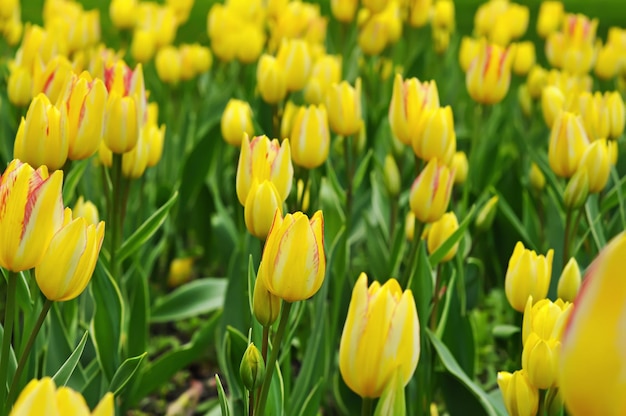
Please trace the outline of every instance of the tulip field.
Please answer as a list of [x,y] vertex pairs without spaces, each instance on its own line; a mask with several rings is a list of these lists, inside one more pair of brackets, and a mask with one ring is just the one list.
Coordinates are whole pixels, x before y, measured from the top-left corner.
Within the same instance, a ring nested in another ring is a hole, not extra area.
[[626,416],[626,161],[623,155],[626,117],[626,11],[620,0],[489,0],[0,0],[0,345],[0,416],[126,415],[287,416],[350,415]]

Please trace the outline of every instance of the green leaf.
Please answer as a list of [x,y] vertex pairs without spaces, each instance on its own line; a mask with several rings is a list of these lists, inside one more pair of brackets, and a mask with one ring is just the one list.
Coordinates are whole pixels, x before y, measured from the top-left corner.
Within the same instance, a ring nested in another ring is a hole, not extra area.
[[63,190],[63,200],[66,206],[68,205],[72,199],[74,193],[76,188],[86,169],[90,161],[87,158],[86,160],[78,161],[73,162],[69,174],[68,173],[64,179]]
[[125,360],[122,364],[117,370],[112,379],[108,390],[114,393],[114,395],[118,395],[124,388],[137,371],[147,353],[144,353],[138,356],[129,358]]
[[128,288],[129,310],[129,317],[128,328],[129,334],[134,334],[128,338],[127,353],[130,356],[137,356],[147,351],[147,344],[149,335],[150,298],[148,286],[148,277],[139,271],[131,274],[127,283]]
[[169,211],[176,201],[179,193],[175,191],[168,201],[163,205],[138,228],[131,236],[127,238],[118,250],[118,255],[119,261],[122,261],[131,255],[146,243],[149,239],[160,227],[168,216]]
[[516,333],[520,332],[520,327],[518,326],[507,324],[498,324],[493,327],[492,332],[494,337],[501,338],[508,338]]
[[321,378],[312,388],[302,404],[299,408],[300,410],[297,416],[315,416],[319,414],[320,405],[320,401],[322,397],[322,388],[325,384],[325,379]]
[[[460,241],[473,218],[476,210],[476,205],[473,205],[459,226],[459,228],[452,234],[447,239],[435,252],[430,255],[429,260],[432,267],[435,267],[445,256],[456,243]],[[413,237],[418,239],[418,236]]]
[[599,211],[598,206],[598,202],[597,193],[589,196],[585,205],[585,214],[593,237],[598,251],[606,245],[607,241],[602,225],[601,221],[602,219],[602,215]]
[[370,171],[369,166],[370,161],[372,157],[372,149],[369,149],[365,156],[362,160],[354,174],[353,181],[353,189],[357,190],[362,183],[365,177],[366,173]]
[[[56,373],[59,368],[63,366],[67,359],[72,353],[75,340],[70,338],[66,327],[62,317],[60,309],[64,306],[62,302],[55,302],[50,309],[48,316],[48,332],[46,340],[47,349],[45,350],[44,371],[46,375],[52,375]],[[37,337],[44,337],[41,333]]]
[[204,278],[193,281],[181,286],[174,291],[156,301],[152,311],[151,322],[170,322],[188,318],[211,312],[220,308],[223,306],[226,289],[228,283],[226,278]]
[[498,208],[517,232],[524,242],[525,246],[530,249],[534,250],[538,250],[538,247],[528,234],[526,227],[519,219],[515,213],[509,205],[505,199],[502,194],[496,191],[499,197],[498,202]]
[[[425,240],[419,240],[419,246],[415,253],[416,257],[413,261],[413,268],[407,287],[411,289],[415,297],[416,306],[418,312],[418,316],[425,317],[430,316],[430,307],[434,292],[434,287],[433,274],[428,256],[426,252],[426,244]],[[418,234],[414,236],[417,238]]]
[[215,377],[221,411],[221,416],[230,416],[231,414],[230,406],[228,402],[228,399],[225,392],[219,376],[217,373]]
[[78,364],[83,352],[89,333],[90,332],[86,331],[79,342],[77,346],[72,353],[65,362],[54,375],[52,378],[57,386],[65,386],[72,375],[75,369]]
[[492,404],[487,394],[475,383],[468,377],[459,365],[454,357],[448,349],[446,345],[442,342],[427,328],[426,332],[441,361],[446,369],[469,389],[479,401],[483,407],[487,415],[492,416],[500,416]]

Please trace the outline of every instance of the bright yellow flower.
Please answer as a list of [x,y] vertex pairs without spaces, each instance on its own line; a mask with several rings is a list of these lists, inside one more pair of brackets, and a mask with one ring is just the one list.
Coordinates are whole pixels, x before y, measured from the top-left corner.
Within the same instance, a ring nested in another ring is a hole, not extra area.
[[419,130],[419,136],[415,137],[412,143],[415,154],[424,161],[428,161],[434,158],[436,158],[447,165],[451,164],[453,156],[456,151],[456,134],[454,128],[454,123],[451,106],[427,110],[422,114]]
[[475,102],[486,104],[494,104],[501,101],[508,92],[511,75],[511,69],[514,53],[514,45],[504,49],[499,46],[493,44],[489,44],[483,39],[476,57],[472,62],[466,74],[466,84],[469,94]]
[[252,111],[250,105],[245,101],[234,99],[230,99],[225,108],[221,118],[221,130],[223,139],[228,143],[237,147],[241,146],[244,133],[250,136],[253,134],[252,115]]
[[352,135],[359,132],[363,123],[361,111],[361,79],[357,78],[354,88],[344,80],[338,84],[333,84],[329,91],[328,90],[326,105],[328,112],[330,127],[335,133],[346,136]]
[[556,175],[563,177],[569,178],[576,172],[581,158],[589,144],[589,140],[585,132],[581,117],[570,112],[562,111],[557,117],[552,127],[549,142],[549,147],[548,154],[550,166]]
[[518,311],[524,311],[527,300],[530,295],[536,301],[543,299],[547,296],[550,282],[554,250],[550,249],[546,256],[542,255],[537,255],[535,251],[529,250],[525,248],[522,242],[518,242],[515,247],[512,255],[509,260],[508,266],[505,278],[505,291],[507,299],[513,308]]
[[520,416],[536,416],[539,402],[539,394],[537,388],[532,385],[525,370],[520,370],[513,373],[503,372],[498,372],[497,377],[497,381],[502,394],[507,412],[511,415]]
[[[458,230],[459,226],[457,218],[454,212],[447,212],[440,219],[430,224],[428,232],[427,241],[428,252],[432,254],[444,244],[452,234]],[[452,260],[457,253],[459,242],[456,242],[450,249],[441,260],[441,262],[446,262]]]
[[275,213],[278,212],[282,217],[282,199],[275,186],[271,181],[267,180],[260,182],[255,178],[254,179],[244,205],[244,215],[246,227],[250,233],[261,240],[265,239],[272,225]]
[[568,302],[573,302],[580,288],[582,279],[581,278],[581,273],[577,262],[575,258],[572,256],[564,268],[558,280],[557,293],[558,298]]
[[290,137],[291,139],[291,154],[295,164],[310,169],[320,166],[325,162],[328,156],[330,145],[330,136],[328,124],[328,118],[325,106],[323,105],[318,106],[312,105],[307,107],[301,107],[295,117]]
[[409,198],[410,207],[417,219],[423,223],[428,223],[437,221],[445,212],[448,206],[452,189],[454,178],[454,172],[436,158],[432,158],[427,164],[423,171],[421,172],[412,185]]
[[256,76],[257,80],[257,84],[260,94],[264,101],[270,104],[277,104],[285,98],[287,91],[287,75],[285,69],[276,58],[266,54],[263,54],[258,63]]

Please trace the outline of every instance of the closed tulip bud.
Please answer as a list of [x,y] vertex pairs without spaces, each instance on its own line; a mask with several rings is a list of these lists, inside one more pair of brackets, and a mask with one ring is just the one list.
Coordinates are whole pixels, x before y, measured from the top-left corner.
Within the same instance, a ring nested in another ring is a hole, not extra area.
[[582,207],[586,201],[589,193],[589,174],[586,166],[581,166],[569,180],[563,195],[564,199],[564,203],[566,207],[573,210]]
[[423,160],[427,161],[436,158],[446,165],[451,164],[456,148],[456,137],[451,106],[427,110],[423,115],[421,119],[419,128],[420,136],[415,137],[412,144],[415,154]]
[[[393,382],[394,373],[398,372],[396,383],[404,387],[408,384],[416,368],[420,353],[419,321],[414,299],[411,290],[402,291],[397,281],[392,278],[382,285],[375,281],[368,287],[368,277],[362,272],[354,287],[339,347],[339,366],[342,377],[350,389],[364,398],[375,398],[380,396],[388,385]],[[362,365],[368,362],[372,365]]]
[[626,397],[622,394],[626,389],[626,382],[621,374],[626,365],[626,356],[622,347],[626,317],[624,306],[626,302],[626,287],[623,277],[626,258],[626,233],[622,232],[608,243],[588,268],[584,279],[584,287],[578,295],[562,336],[562,344],[559,365],[559,386],[568,413],[575,416],[584,415],[622,415],[626,410]]
[[530,41],[525,41],[517,44],[513,66],[513,71],[516,75],[523,76],[529,73],[530,69],[535,65],[536,58],[535,49],[534,43]]
[[223,139],[228,143],[234,146],[240,147],[244,134],[253,135],[252,116],[252,111],[249,104],[245,101],[234,99],[230,99],[225,108],[221,120],[221,130]]
[[114,92],[109,94],[106,106],[103,140],[106,145],[113,153],[122,154],[130,151],[136,146],[139,140],[139,118],[138,114],[139,110],[135,98],[128,96],[121,96]]
[[0,179],[0,239],[3,243],[0,247],[0,266],[11,271],[17,272],[31,269],[39,263],[54,234],[59,230],[63,223],[63,204],[61,190],[63,179],[63,171],[58,171],[49,176],[47,168],[43,166],[36,170],[29,165],[18,160],[12,160]]
[[62,168],[67,159],[69,147],[67,113],[63,104],[60,109],[51,104],[49,100],[44,94],[40,93],[32,101],[26,114],[26,118],[22,118],[16,136],[14,147],[14,156],[36,168],[45,165],[51,170],[56,170]]
[[464,151],[457,151],[453,156],[451,166],[454,173],[454,184],[462,184],[466,182],[469,166],[467,156]]
[[405,416],[406,414],[405,387],[403,383],[401,370],[398,367],[393,373],[389,381],[383,391],[374,413],[374,416],[385,416],[389,415],[400,416]]
[[[457,218],[453,211],[444,214],[440,219],[430,224],[430,226],[427,238],[427,245],[428,251],[431,255],[444,244],[452,234],[458,230],[459,226]],[[446,262],[452,260],[456,254],[458,249],[459,244],[457,241],[450,249],[441,260],[441,262]]]
[[112,0],[109,7],[109,15],[114,26],[119,29],[129,29],[135,27],[137,2],[136,0]]
[[615,91],[609,93],[605,93],[605,102],[606,110],[609,114],[610,126],[610,130],[609,137],[612,139],[618,139],[623,134],[625,123],[625,111],[624,102],[620,93]]
[[268,291],[264,283],[264,279],[262,277],[258,276],[255,282],[253,298],[252,312],[259,323],[264,327],[269,327],[275,322],[279,315],[281,306],[280,301],[282,300]]
[[306,107],[301,107],[295,117],[290,137],[291,139],[291,155],[295,164],[309,169],[316,168],[324,163],[328,156],[330,145],[330,135],[328,125],[328,119],[326,109],[323,105],[318,106],[313,105]]
[[431,16],[432,4],[433,0],[409,0],[409,10],[408,23],[413,27],[421,27],[425,26],[428,22]]
[[259,183],[256,179],[253,182],[244,205],[244,214],[246,227],[250,233],[261,240],[265,239],[272,225],[274,217],[274,213],[277,212],[282,216],[282,201],[280,195],[271,181],[265,180]]
[[533,304],[533,300],[530,296],[525,304],[522,327],[522,343],[524,346],[533,332],[544,340],[554,339],[561,340],[562,332],[570,314],[572,309],[572,304],[559,299],[553,302],[548,299],[543,299],[538,301]]
[[527,77],[526,85],[528,86],[528,90],[530,94],[533,99],[537,99],[542,96],[542,92],[547,83],[548,77],[548,73],[545,69],[538,65],[534,65],[530,70]]
[[16,65],[11,70],[7,83],[7,92],[9,100],[13,105],[20,107],[24,107],[30,103],[32,97],[33,81],[30,71],[25,67]]
[[499,199],[498,196],[494,196],[489,199],[477,214],[475,222],[477,230],[481,231],[485,231],[491,228],[497,212],[497,204]]
[[483,39],[476,57],[472,62],[466,74],[466,84],[469,94],[474,101],[484,104],[494,104],[501,101],[505,96],[509,88],[511,67],[514,54],[514,45],[504,49],[497,45],[489,44]]
[[533,162],[530,167],[529,178],[530,183],[533,190],[538,193],[544,189],[546,181],[545,177],[543,173],[536,163]]
[[608,146],[606,139],[600,139],[594,141],[587,147],[580,160],[578,169],[585,167],[588,173],[588,189],[589,193],[596,193],[602,191],[605,187],[609,177],[611,164],[610,162]]
[[240,376],[245,387],[248,391],[253,391],[260,387],[263,383],[265,375],[265,364],[260,352],[253,343],[250,343],[243,356],[240,366]]
[[324,280],[326,265],[323,237],[323,227],[324,223],[322,211],[317,211],[310,219],[301,212],[286,215],[283,220],[279,211],[276,211],[272,226],[267,237],[258,274],[263,278],[268,291],[288,302],[293,302],[307,299],[313,296],[320,288]]
[[411,78],[403,81],[401,74],[396,74],[394,81],[393,92],[389,108],[389,121],[393,135],[403,143],[409,145],[413,143],[420,135],[421,120],[424,114],[429,110],[439,108],[439,97],[437,87],[435,81],[421,83],[417,78]]
[[326,105],[328,112],[330,127],[337,135],[349,136],[360,132],[362,125],[361,102],[361,79],[357,78],[354,88],[345,81],[334,85],[328,90]]
[[81,217],[86,219],[87,224],[91,224],[96,225],[100,222],[98,210],[94,203],[90,201],[84,199],[81,195],[76,202],[73,209],[73,218]]
[[259,60],[257,68],[257,86],[264,101],[270,104],[277,104],[285,98],[287,91],[287,78],[286,71],[277,59],[264,53]]
[[293,178],[293,166],[291,160],[291,152],[288,138],[284,140],[281,145],[276,139],[270,141],[266,136],[257,136],[250,142],[248,136],[244,134],[237,171],[236,182],[236,187],[237,195],[241,204],[245,206],[248,194],[255,179],[262,183],[265,180],[270,180],[274,185],[280,196],[280,202],[285,201],[291,189]]
[[162,157],[165,133],[166,125],[161,125],[160,127],[155,124],[149,124],[144,127],[142,134],[145,136],[144,140],[148,147],[147,167],[152,167],[156,166]]
[[411,188],[410,195],[410,207],[417,219],[423,223],[429,223],[437,221],[445,212],[448,206],[451,194],[454,177],[454,172],[449,169],[446,165],[433,158],[427,164],[425,168],[419,175],[414,182]]
[[540,389],[547,389],[555,385],[557,378],[557,369],[558,351],[560,348],[560,342],[552,338],[548,340],[541,339],[537,334],[532,332],[524,345],[522,357],[522,367],[526,372],[530,383],[534,386]]
[[152,59],[156,51],[156,43],[154,31],[139,28],[134,31],[130,48],[131,54],[135,61],[144,64]]
[[503,372],[498,372],[497,377],[497,381],[504,400],[504,404],[507,411],[510,415],[523,416],[533,416],[537,414],[539,402],[539,394],[538,389],[531,384],[528,378],[526,370],[520,370],[513,373]]
[[542,255],[537,255],[535,251],[529,250],[525,248],[522,242],[518,242],[509,261],[505,279],[505,290],[506,296],[509,302],[514,309],[520,312],[524,311],[527,300],[531,295],[535,302],[539,300],[544,299],[547,295],[550,283],[554,251],[550,249],[546,256]]
[[[266,42],[266,36],[262,29],[253,25],[246,24],[242,27],[240,32],[235,38],[235,54],[237,59],[242,63],[251,64],[257,61],[262,52]],[[299,65],[297,62],[295,65]],[[300,75],[296,75],[297,78]]]
[[572,257],[565,266],[558,281],[557,292],[557,296],[567,302],[573,302],[578,292],[581,285],[581,273],[576,259]]
[[383,171],[383,178],[385,186],[390,196],[394,197],[398,195],[400,191],[401,183],[401,176],[398,167],[394,158],[391,154],[386,155],[384,162]]
[[122,155],[122,173],[124,177],[131,179],[139,179],[143,174],[148,166],[149,152],[150,152],[149,143],[147,142],[148,138],[144,135],[137,143],[133,149],[127,152]]
[[565,97],[562,91],[558,87],[550,85],[543,88],[541,95],[542,114],[548,128],[552,128],[558,115],[565,107]]
[[566,111],[561,111],[558,115],[552,127],[549,142],[549,147],[548,154],[550,166],[556,175],[567,178],[571,177],[576,171],[582,156],[589,144],[589,140],[583,126],[582,120],[580,116]]
[[389,39],[390,35],[389,33],[390,29],[388,23],[384,18],[383,13],[372,16],[366,19],[358,35],[358,45],[364,54],[372,56],[379,55],[391,41]]
[[564,16],[564,4],[560,1],[543,1],[540,6],[537,22],[537,32],[541,38],[545,38],[550,34],[558,30],[561,25],[561,22]]
[[609,80],[615,76],[619,68],[620,52],[614,45],[606,44],[598,50],[594,70],[595,75],[599,78],[605,80]]
[[182,66],[178,50],[172,46],[167,46],[160,49],[159,50],[156,55],[155,64],[159,78],[163,82],[171,84],[177,84],[181,78]]
[[415,227],[415,215],[412,211],[408,211],[405,221],[405,235],[407,240],[409,241],[413,241],[414,237]]
[[182,258],[174,258],[170,264],[167,282],[168,287],[174,288],[179,286],[190,281],[193,275],[193,267],[195,259],[194,257],[186,257]]
[[354,18],[355,14],[358,4],[358,0],[331,0],[331,11],[334,18],[339,21],[345,23],[350,23]]
[[324,102],[327,92],[333,83],[338,83],[341,79],[341,61],[340,57],[330,55],[326,55],[317,59],[314,64],[308,81],[304,91],[304,95],[305,101],[311,104],[319,104]]
[[68,156],[70,160],[82,160],[91,156],[97,151],[102,138],[106,104],[107,100],[107,91],[103,82],[99,79],[93,79],[85,72],[79,76],[73,75],[65,97],[65,101],[69,122],[69,143]]
[[478,55],[481,45],[479,40],[468,36],[464,36],[461,41],[459,52],[459,61],[461,68],[463,72],[467,72],[472,62]]

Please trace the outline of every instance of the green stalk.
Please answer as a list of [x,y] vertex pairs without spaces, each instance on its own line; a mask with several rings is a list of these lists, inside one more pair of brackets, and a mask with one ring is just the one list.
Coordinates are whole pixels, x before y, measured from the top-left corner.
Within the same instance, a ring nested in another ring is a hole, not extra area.
[[570,231],[571,225],[572,215],[572,211],[569,207],[566,212],[566,216],[564,233],[563,250],[562,265],[564,266],[567,262],[569,258]]
[[361,416],[371,416],[372,412],[373,403],[373,399],[366,397],[362,398]]
[[438,315],[438,310],[440,299],[439,293],[441,289],[442,280],[441,275],[441,267],[442,263],[441,262],[437,265],[436,272],[436,280],[433,301],[433,307],[431,312],[430,323],[430,327],[431,331],[436,332],[438,320],[437,321]]
[[411,286],[414,270],[417,265],[417,255],[419,246],[421,242],[421,235],[423,230],[424,224],[420,222],[416,219],[410,253],[408,257],[408,261],[407,266],[405,272],[405,277],[403,281],[406,283],[406,288],[410,288]]
[[[4,330],[2,344],[0,354],[0,397],[0,401],[6,403],[7,392],[6,387],[8,375],[8,365],[14,321],[16,310],[15,297],[16,299],[17,281],[18,276],[16,272],[8,271],[8,279],[7,298],[5,308]],[[1,414],[5,414],[4,410]]]
[[7,414],[15,399],[17,392],[18,384],[24,369],[31,350],[43,323],[53,303],[50,299],[46,299],[33,329],[28,339],[27,343],[19,361],[9,389],[8,398],[4,407],[4,414]]
[[290,311],[293,304],[285,301],[282,307],[280,320],[278,328],[273,340],[273,342],[271,354],[266,366],[266,373],[255,411],[255,415],[263,416],[268,394],[280,347],[282,340],[288,321]]

